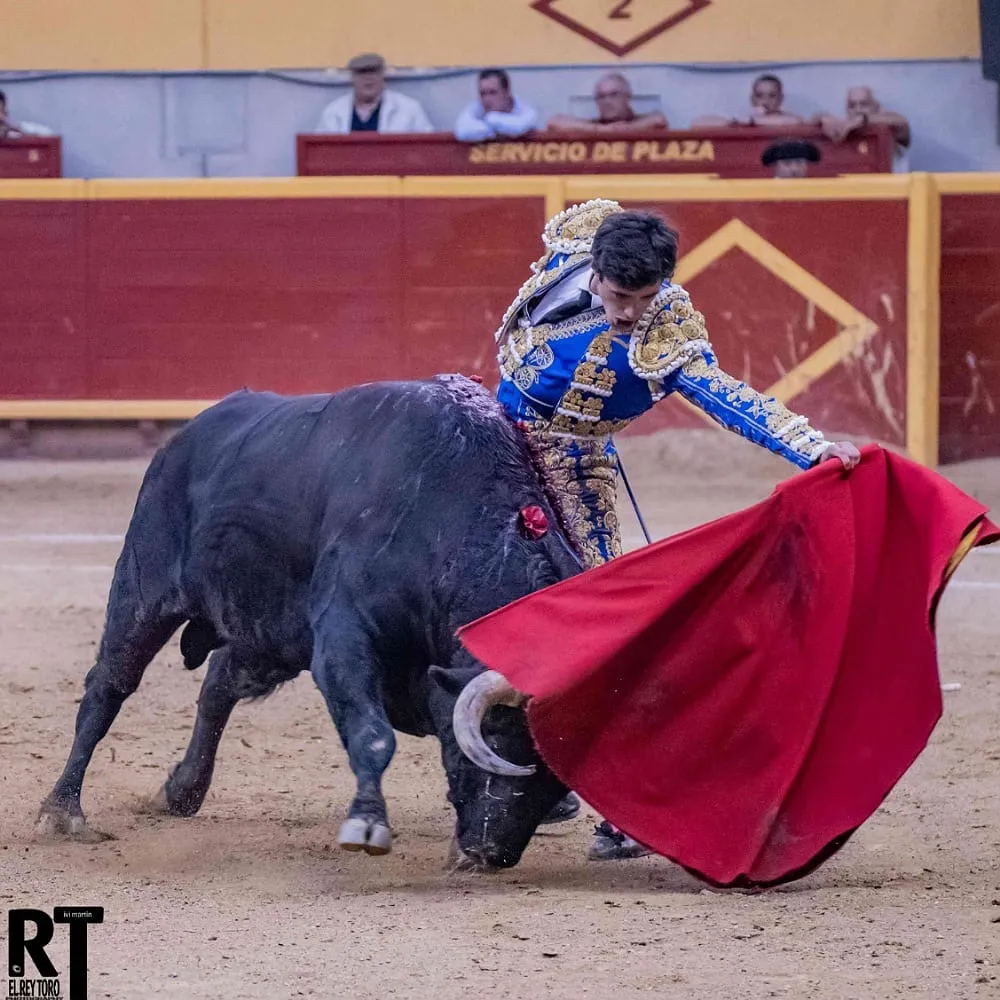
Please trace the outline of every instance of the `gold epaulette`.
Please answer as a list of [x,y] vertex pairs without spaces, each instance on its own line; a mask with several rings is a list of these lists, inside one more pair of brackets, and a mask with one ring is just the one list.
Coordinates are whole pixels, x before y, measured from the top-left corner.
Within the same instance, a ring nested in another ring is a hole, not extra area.
[[573,206],[561,212],[548,221],[541,237],[548,252],[547,256],[557,253],[570,255],[580,253],[590,253],[594,236],[602,223],[610,216],[623,211],[621,205],[615,201],[604,199],[596,199]]
[[633,330],[629,346],[629,363],[634,373],[647,380],[661,381],[699,354],[711,349],[703,314],[694,309],[687,291],[680,285],[670,284],[658,293]]

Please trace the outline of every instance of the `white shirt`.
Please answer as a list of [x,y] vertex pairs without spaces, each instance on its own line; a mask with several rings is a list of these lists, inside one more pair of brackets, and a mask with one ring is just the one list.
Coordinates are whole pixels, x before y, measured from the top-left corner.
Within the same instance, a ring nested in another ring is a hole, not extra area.
[[[391,90],[385,90],[382,95],[378,126],[378,133],[428,133],[436,131],[422,107],[415,99]],[[333,101],[324,109],[316,129],[317,133],[328,133],[345,134],[350,132],[354,105],[354,93],[349,93]]]
[[[529,312],[527,325],[534,325],[540,322],[545,315],[562,305],[578,298],[582,291],[588,290],[593,272],[591,268],[585,267],[559,283],[553,288],[543,294],[540,300]],[[591,308],[603,307],[602,300],[591,292]]]
[[8,124],[9,128],[26,136],[50,137],[55,135],[54,131],[46,126],[36,123],[23,121],[21,122],[15,122],[8,120]]
[[478,142],[496,138],[500,136],[513,137],[521,136],[535,128],[538,122],[538,116],[535,109],[513,97],[513,109],[509,112],[485,111],[481,101],[477,100],[470,102],[463,110],[457,120],[454,131],[457,139],[468,142]]

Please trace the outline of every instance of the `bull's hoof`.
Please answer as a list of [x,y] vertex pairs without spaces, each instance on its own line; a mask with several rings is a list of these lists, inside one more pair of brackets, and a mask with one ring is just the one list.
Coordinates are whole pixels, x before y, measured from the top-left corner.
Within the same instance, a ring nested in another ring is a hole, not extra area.
[[36,838],[44,840],[66,839],[81,843],[97,843],[117,839],[112,835],[95,830],[88,825],[82,813],[70,811],[64,808],[46,803],[41,806],[35,827]]
[[191,817],[197,814],[202,803],[201,796],[179,794],[171,789],[171,783],[169,778],[156,793],[143,801],[141,811],[156,815],[167,815],[177,817]]
[[191,817],[197,812],[197,808],[185,808],[184,804],[171,797],[168,784],[164,784],[155,794],[137,798],[133,805],[133,811],[139,814],[157,816]]
[[341,825],[338,835],[338,845],[345,850],[355,852],[362,851],[373,856],[380,856],[390,853],[392,845],[392,834],[389,826],[381,822],[352,816]]
[[137,811],[143,811],[155,815],[170,815],[172,812],[167,793],[166,782],[157,792],[137,803]]
[[563,799],[559,801],[541,821],[539,825],[550,825],[569,821],[573,819],[579,814],[581,807],[581,801],[576,794],[570,791]]

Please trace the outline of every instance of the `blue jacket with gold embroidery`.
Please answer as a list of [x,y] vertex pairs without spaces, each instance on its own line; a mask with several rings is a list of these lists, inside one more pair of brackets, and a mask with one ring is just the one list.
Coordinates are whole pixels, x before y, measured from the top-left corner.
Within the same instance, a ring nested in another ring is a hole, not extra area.
[[693,307],[686,290],[667,281],[629,334],[613,334],[602,307],[589,310],[561,323],[531,325],[527,317],[532,302],[590,264],[590,243],[601,221],[621,206],[601,199],[565,211],[549,222],[543,235],[547,253],[532,266],[532,274],[507,312],[497,334],[501,377],[498,398],[510,417],[528,427],[569,436],[607,436],[619,430],[667,395],[676,391],[723,426],[807,469],[816,462],[828,446],[822,435],[772,397],[765,396],[719,369],[702,317]]

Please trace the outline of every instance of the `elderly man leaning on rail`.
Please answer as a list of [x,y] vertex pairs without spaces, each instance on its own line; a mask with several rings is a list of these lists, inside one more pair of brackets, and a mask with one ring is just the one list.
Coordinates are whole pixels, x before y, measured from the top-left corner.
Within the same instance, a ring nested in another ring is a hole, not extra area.
[[36,123],[24,121],[19,122],[9,118],[7,98],[4,92],[0,90],[0,139],[9,138],[19,138],[25,136],[37,136],[50,137],[56,134],[46,126]]
[[867,86],[855,86],[847,91],[844,118],[823,112],[814,115],[810,122],[820,125],[825,135],[833,141],[839,143],[849,138],[852,133],[866,128],[870,125],[884,125],[889,127],[895,141],[895,152],[897,163],[903,158],[911,143],[911,129],[908,119],[900,113],[883,109],[875,97],[872,88]]
[[478,80],[479,99],[469,103],[462,111],[455,125],[455,137],[461,141],[479,142],[500,137],[520,137],[536,128],[538,119],[536,110],[519,99],[512,92],[509,75],[504,69],[488,68],[480,72]]
[[666,117],[659,112],[638,115],[632,107],[632,89],[627,79],[620,72],[609,72],[600,77],[595,85],[594,96],[599,115],[597,119],[586,119],[568,115],[554,115],[546,125],[549,131],[581,131],[604,132],[638,131],[669,127]]
[[385,87],[385,61],[381,55],[370,53],[354,57],[348,64],[352,82],[352,93],[336,99],[325,108],[316,129],[317,133],[340,133],[374,131],[381,133],[429,133],[435,130],[422,106],[414,99]]

